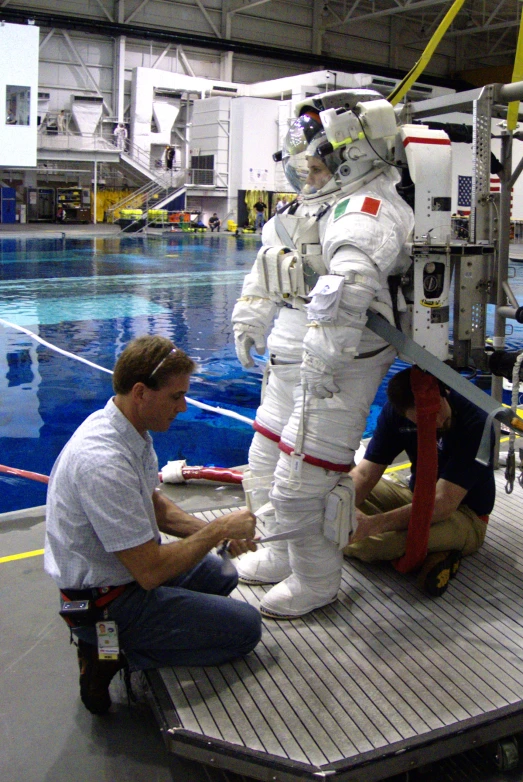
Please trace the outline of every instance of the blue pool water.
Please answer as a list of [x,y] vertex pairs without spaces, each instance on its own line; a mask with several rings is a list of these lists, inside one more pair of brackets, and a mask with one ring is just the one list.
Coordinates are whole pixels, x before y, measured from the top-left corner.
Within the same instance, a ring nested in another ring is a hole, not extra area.
[[[172,339],[199,362],[200,370],[193,378],[189,395],[196,400],[237,411],[253,420],[260,393],[262,366],[245,371],[235,357],[230,317],[244,277],[256,255],[259,240],[255,237],[187,236],[177,234],[160,238],[126,237],[54,240],[0,239],[0,317],[33,332],[54,345],[110,369],[127,343],[138,335],[160,333]],[[16,330],[0,326],[0,463],[48,475],[60,450],[79,424],[92,412],[103,406],[112,393],[110,375],[58,354]],[[253,430],[247,424],[190,406],[186,414],[178,418],[168,432],[153,435],[161,466],[169,459],[186,459],[189,464],[229,466],[245,463]],[[0,475],[0,513],[45,503],[45,485],[14,477]],[[383,401],[386,378],[371,409],[365,435],[370,435]],[[523,267],[512,284],[516,294],[523,296]],[[512,338],[512,347],[521,346],[523,333],[520,326]],[[403,366],[396,363],[390,373]]]

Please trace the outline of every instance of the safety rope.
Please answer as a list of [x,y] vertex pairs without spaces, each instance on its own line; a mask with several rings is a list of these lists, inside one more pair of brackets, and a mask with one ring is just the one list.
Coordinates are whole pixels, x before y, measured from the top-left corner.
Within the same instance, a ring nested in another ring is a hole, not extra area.
[[411,385],[415,401],[417,432],[417,457],[416,480],[412,502],[412,508],[407,533],[405,554],[393,563],[398,572],[407,573],[421,565],[426,558],[430,528],[434,510],[438,465],[436,427],[436,420],[441,407],[441,396],[436,378],[414,366],[411,371]]
[[[517,46],[512,77],[512,83],[523,80],[523,12],[520,10],[520,23]],[[507,115],[507,129],[511,132],[515,130],[517,126],[520,103],[519,101],[513,101],[508,104]]]
[[[33,332],[23,327],[0,318],[0,324],[19,331],[27,335],[44,346],[60,354],[78,361],[101,371],[112,375],[113,371],[58,347],[40,337]],[[187,403],[195,407],[238,420],[253,426],[253,420],[234,411],[223,408],[219,406],[215,407],[186,396]]]
[[427,45],[421,56],[410,71],[388,96],[387,99],[393,105],[399,103],[419,76],[424,70],[432,57],[441,40],[462,6],[466,0],[455,0],[451,7],[443,19]]

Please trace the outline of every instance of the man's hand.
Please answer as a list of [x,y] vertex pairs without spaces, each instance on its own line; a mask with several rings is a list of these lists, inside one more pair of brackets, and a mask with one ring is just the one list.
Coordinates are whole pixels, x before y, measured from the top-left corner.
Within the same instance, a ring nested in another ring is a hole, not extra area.
[[264,333],[253,328],[247,326],[242,330],[236,325],[234,329],[235,347],[237,357],[244,368],[249,368],[254,366],[254,361],[251,355],[251,351],[254,347],[256,354],[263,356],[266,350],[266,341]]
[[361,510],[356,509],[357,530],[349,537],[349,544],[355,543],[372,535],[378,534],[382,531],[380,528],[380,516],[371,516],[364,514]]
[[224,526],[225,537],[232,540],[243,539],[252,540],[255,534],[256,518],[247,508],[241,508],[223,516],[220,519]]
[[257,547],[256,543],[252,540],[231,540],[228,545],[227,550],[231,557],[234,558],[239,556],[249,551],[256,551]]
[[301,366],[301,378],[308,392],[319,398],[330,398],[339,391],[339,387],[335,384],[333,373],[329,368],[322,360],[304,351],[303,360]]
[[222,517],[222,521],[225,521],[226,537],[229,541],[228,550],[232,558],[249,551],[255,551],[257,547],[253,539],[255,534],[256,518],[251,512],[245,508],[240,509]]

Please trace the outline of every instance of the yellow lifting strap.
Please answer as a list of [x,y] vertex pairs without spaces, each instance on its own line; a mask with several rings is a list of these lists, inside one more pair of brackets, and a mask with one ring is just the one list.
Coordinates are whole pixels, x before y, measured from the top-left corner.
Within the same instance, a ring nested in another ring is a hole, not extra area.
[[419,76],[424,71],[441,40],[452,22],[463,5],[466,0],[454,0],[453,4],[446,14],[417,62],[409,72],[388,96],[387,100],[393,105],[399,103]]
[[[516,53],[512,78],[512,83],[523,80],[523,12],[521,12],[520,23]],[[519,111],[519,101],[513,101],[508,104],[507,117],[507,129],[511,132],[515,130],[517,126],[518,115]]]

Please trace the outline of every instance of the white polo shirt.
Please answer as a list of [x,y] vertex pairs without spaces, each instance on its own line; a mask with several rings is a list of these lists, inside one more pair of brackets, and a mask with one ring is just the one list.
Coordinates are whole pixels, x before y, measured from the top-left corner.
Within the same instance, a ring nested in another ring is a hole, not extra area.
[[143,438],[110,399],[104,408],[89,416],[80,426],[61,452],[51,472],[47,500],[44,568],[60,588],[80,589],[125,584],[135,579],[113,553],[140,545],[152,539],[161,541],[151,496],[158,483],[158,462],[149,432]]

